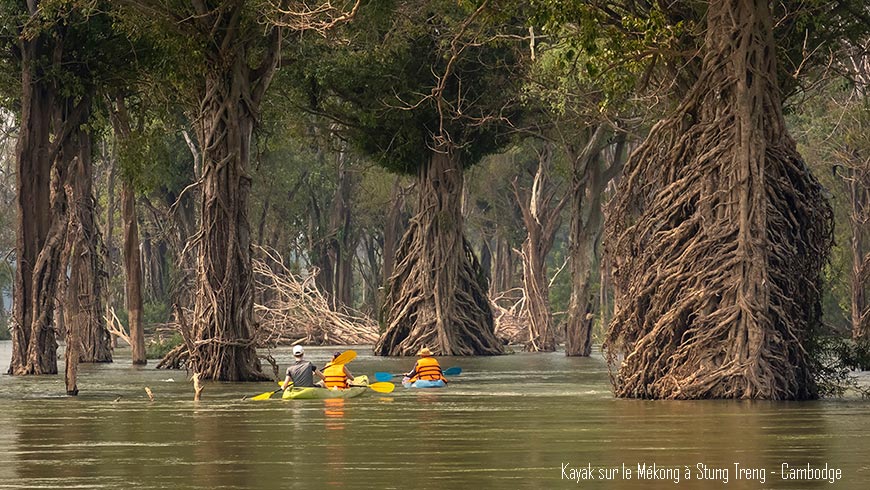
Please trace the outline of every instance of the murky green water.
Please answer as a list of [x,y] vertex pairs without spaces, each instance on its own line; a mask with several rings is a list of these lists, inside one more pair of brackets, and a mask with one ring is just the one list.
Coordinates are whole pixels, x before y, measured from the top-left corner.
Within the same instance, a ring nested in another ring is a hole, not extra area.
[[[870,404],[857,400],[792,403],[706,401],[700,402],[652,402],[612,399],[602,359],[568,359],[561,354],[543,355],[519,354],[494,358],[442,358],[442,366],[460,366],[465,370],[448,389],[419,392],[400,388],[389,397],[372,392],[349,401],[241,401],[243,395],[251,396],[272,389],[272,384],[208,384],[202,402],[192,403],[192,387],[183,373],[131,367],[127,351],[119,350],[116,364],[81,366],[78,398],[65,397],[62,377],[0,377],[0,488],[165,488],[169,489],[294,488],[598,488],[607,489],[630,488],[795,488],[870,489]],[[359,356],[350,366],[356,373],[408,370],[413,360],[374,358],[367,349],[358,348]],[[782,463],[795,467],[838,468],[843,473],[837,482],[781,479]],[[747,468],[765,469],[765,481],[736,479],[734,463]],[[595,479],[575,482],[563,478],[591,464]],[[658,480],[638,479],[637,464],[656,465]],[[332,349],[310,349],[306,356],[320,364]],[[9,362],[9,343],[0,343],[0,361],[4,370]],[[283,370],[290,358],[286,349],[274,353]],[[706,465],[713,480],[699,481],[699,464]],[[622,463],[632,470],[631,480],[622,476]],[[152,388],[156,401],[149,402],[144,387]],[[679,467],[679,484],[669,472]],[[687,465],[693,479],[684,479]]]

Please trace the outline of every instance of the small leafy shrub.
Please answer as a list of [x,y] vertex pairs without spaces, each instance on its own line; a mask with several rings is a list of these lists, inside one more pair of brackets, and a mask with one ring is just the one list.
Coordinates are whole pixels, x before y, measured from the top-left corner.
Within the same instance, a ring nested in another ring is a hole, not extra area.
[[174,348],[184,342],[183,339],[179,333],[174,333],[172,336],[164,338],[155,338],[149,341],[146,345],[146,358],[151,359],[161,359]]

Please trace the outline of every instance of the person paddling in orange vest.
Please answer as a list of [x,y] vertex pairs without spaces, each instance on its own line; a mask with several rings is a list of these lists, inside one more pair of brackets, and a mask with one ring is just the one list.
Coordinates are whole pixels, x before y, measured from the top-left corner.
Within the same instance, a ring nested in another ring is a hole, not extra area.
[[[350,387],[349,381],[353,381],[354,377],[344,364],[333,364],[331,360],[323,369],[324,381],[324,387],[332,389],[345,389]],[[342,352],[336,351],[333,356],[334,361]]]
[[410,384],[418,380],[441,380],[445,383],[449,382],[444,376],[441,368],[437,360],[433,357],[429,348],[424,347],[416,354],[420,357],[411,371],[405,374]]

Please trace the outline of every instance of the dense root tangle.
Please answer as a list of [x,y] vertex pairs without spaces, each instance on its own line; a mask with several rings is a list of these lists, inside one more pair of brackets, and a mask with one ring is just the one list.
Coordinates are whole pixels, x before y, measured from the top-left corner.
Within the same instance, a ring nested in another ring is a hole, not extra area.
[[810,173],[785,130],[776,81],[775,52],[767,3],[760,0],[729,0],[710,3],[702,73],[673,116],[659,123],[630,159],[616,199],[609,206],[606,245],[614,271],[616,311],[604,344],[610,365],[616,365],[615,394],[621,397],[694,399],[715,398],[804,399],[816,397],[816,388],[802,343],[819,318],[819,274],[832,242],[832,212],[818,182]]
[[487,283],[480,264],[463,234],[460,207],[462,179],[462,168],[456,157],[448,153],[433,152],[430,164],[420,170],[417,213],[411,221],[397,252],[394,274],[389,280],[384,304],[387,329],[375,347],[376,355],[414,355],[421,347],[428,347],[437,355],[490,355],[502,353],[502,346],[494,334],[493,319],[487,294]]

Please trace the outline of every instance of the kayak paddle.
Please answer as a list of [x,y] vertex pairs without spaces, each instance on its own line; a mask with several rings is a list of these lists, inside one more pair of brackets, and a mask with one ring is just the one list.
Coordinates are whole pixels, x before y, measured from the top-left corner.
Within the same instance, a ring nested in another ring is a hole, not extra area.
[[380,393],[390,393],[394,391],[395,387],[394,383],[386,382],[377,382],[367,385],[367,386],[373,390]]
[[[397,374],[393,374],[385,372],[376,372],[374,376],[379,381],[388,381],[395,377],[400,377],[404,376],[404,373]],[[456,366],[447,369],[442,372],[446,376],[453,376],[461,374],[462,369],[461,367]]]
[[[281,386],[279,388],[273,391],[266,392],[255,396],[250,399],[258,401],[270,399],[272,395],[282,391]],[[288,386],[289,387],[293,385],[292,381]],[[279,385],[281,385],[284,383],[279,381]]]
[[348,350],[343,352],[337,357],[330,363],[334,365],[339,364],[346,364],[354,360],[357,354],[354,350]]

